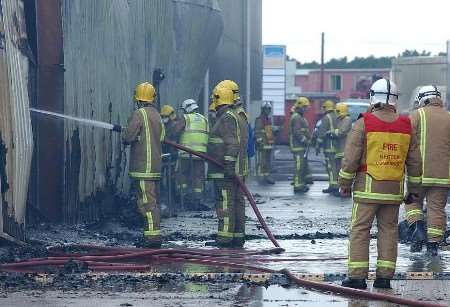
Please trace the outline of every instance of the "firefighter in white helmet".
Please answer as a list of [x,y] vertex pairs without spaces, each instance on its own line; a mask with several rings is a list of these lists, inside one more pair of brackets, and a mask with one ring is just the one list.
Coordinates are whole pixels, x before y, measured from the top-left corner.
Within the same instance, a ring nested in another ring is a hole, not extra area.
[[418,252],[422,250],[422,246],[428,239],[427,248],[428,253],[433,256],[437,256],[439,243],[444,239],[444,234],[446,230],[447,220],[445,209],[447,201],[447,197],[450,187],[450,176],[449,172],[450,162],[450,116],[448,112],[444,107],[440,92],[436,86],[432,85],[420,87],[416,99],[420,107],[411,114],[411,121],[418,140],[419,141],[423,172],[421,177],[416,180],[422,184],[421,199],[427,199],[427,228],[425,233],[425,224],[423,220],[422,203],[419,199],[408,199],[406,206],[406,215],[408,223],[413,230],[411,252]]
[[[204,189],[204,180],[205,164],[203,160],[181,150],[178,155],[179,157],[177,167],[177,177],[178,181],[177,186],[183,201],[189,209],[198,210],[201,205],[201,201]],[[179,137],[179,143],[188,148],[201,153],[207,153],[209,126],[208,121],[203,115],[199,113],[199,107],[197,103],[194,99],[186,99],[181,105],[184,115],[180,117],[176,124],[175,132]]]
[[342,286],[357,288],[366,288],[369,266],[369,254],[370,230],[375,216],[377,220],[378,232],[377,239],[378,253],[376,277],[373,287],[382,288],[390,288],[390,283],[395,271],[397,254],[399,205],[403,202],[405,167],[408,175],[408,193],[417,193],[420,186],[417,180],[421,175],[421,163],[419,147],[409,118],[405,116],[399,116],[396,112],[396,105],[398,98],[398,93],[395,84],[386,79],[380,79],[372,85],[370,93],[372,112],[362,114],[362,118],[358,119],[347,139],[342,166],[339,176],[339,183],[343,196],[349,196],[353,187],[353,208],[352,212],[348,262],[349,277],[343,281]]

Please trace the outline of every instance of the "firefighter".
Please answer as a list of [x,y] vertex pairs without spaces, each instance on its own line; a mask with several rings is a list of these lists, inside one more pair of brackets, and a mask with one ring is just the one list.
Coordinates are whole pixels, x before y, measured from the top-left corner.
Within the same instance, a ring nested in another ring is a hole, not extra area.
[[323,115],[319,129],[316,144],[316,154],[319,154],[322,148],[325,157],[326,167],[329,178],[329,185],[327,189],[322,190],[323,193],[329,193],[335,196],[339,196],[339,190],[337,181],[338,171],[336,165],[336,156],[337,140],[334,133],[337,126],[337,120],[334,101],[328,100],[322,104]]
[[[204,154],[207,152],[208,137],[209,128],[208,121],[203,115],[198,112],[199,107],[196,101],[192,99],[188,99],[182,102],[181,108],[185,114],[176,122],[175,132],[179,137],[179,143],[188,148]],[[184,202],[185,199],[188,206],[193,210],[199,210],[204,188],[204,179],[205,165],[203,160],[181,150],[178,155],[179,157],[177,167],[177,171],[178,187]]]
[[[168,105],[164,105],[161,109],[160,115],[162,120],[165,127],[165,138],[174,142],[177,143],[177,137],[175,133],[174,132],[177,118],[175,110],[172,106]],[[163,148],[163,153],[167,153],[171,154],[172,158],[177,156],[177,150],[172,147],[167,145],[163,145],[162,150]]]
[[208,167],[208,178],[214,180],[215,193],[216,197],[216,208],[218,219],[218,232],[216,241],[219,246],[226,247],[242,247],[245,240],[245,204],[243,194],[238,185],[233,179],[235,175],[244,180],[245,162],[247,151],[247,136],[245,127],[239,126],[239,121],[238,117],[233,110],[233,91],[225,87],[220,87],[215,90],[217,116],[217,120],[210,133],[208,148],[208,155],[225,165],[224,171],[211,163]]
[[145,247],[160,247],[162,242],[160,229],[159,183],[161,175],[161,167],[162,163],[161,158],[161,143],[164,139],[165,135],[165,130],[160,116],[154,104],[156,93],[154,87],[149,82],[145,82],[138,85],[135,90],[135,98],[138,108],[131,116],[128,121],[128,125],[122,136],[124,145],[131,145],[130,154],[129,176],[133,179],[135,188],[138,194],[138,209],[145,219],[144,240]]
[[275,182],[270,175],[271,170],[271,166],[272,152],[274,140],[272,122],[270,117],[272,106],[270,102],[266,101],[262,104],[260,116],[256,118],[255,123],[255,132],[257,155],[257,176],[260,182],[270,184],[274,184]]
[[350,116],[349,116],[347,104],[343,103],[337,103],[336,106],[336,113],[337,117],[336,128],[334,132],[337,141],[336,156],[336,170],[339,172],[344,154],[345,145],[348,133],[349,133],[352,127],[352,121]]
[[374,218],[376,217],[378,231],[377,240],[378,254],[376,276],[373,286],[377,288],[390,288],[390,283],[395,271],[397,254],[398,234],[397,224],[398,220],[399,206],[403,202],[405,167],[408,175],[408,196],[416,195],[420,187],[417,181],[421,174],[421,166],[420,153],[410,120],[407,116],[399,116],[396,112],[396,105],[398,98],[398,92],[395,84],[386,79],[380,79],[373,84],[370,91],[370,102],[373,107],[372,113],[363,113],[361,118],[357,120],[347,140],[342,165],[339,175],[339,182],[343,196],[348,197],[353,189],[353,206],[351,224],[348,261],[349,277],[343,281],[342,286],[363,289],[367,287],[365,279],[368,277],[370,232]]
[[[448,112],[445,108],[439,91],[436,86],[428,85],[420,88],[417,95],[416,99],[419,103],[419,108],[411,114],[411,119],[413,127],[420,145],[423,172],[421,179],[416,180],[422,184],[421,199],[410,199],[406,205],[406,216],[409,224],[413,232],[411,250],[413,252],[418,252],[422,250],[422,246],[428,238],[427,249],[428,253],[433,256],[437,256],[439,243],[444,239],[444,235],[446,230],[447,220],[445,209],[447,201],[447,196],[450,189],[449,161],[450,143],[450,116]],[[427,228],[426,233],[422,207],[422,200],[427,199]]]
[[307,169],[307,161],[305,158],[305,154],[309,143],[311,139],[311,135],[308,122],[304,115],[307,109],[311,105],[307,97],[299,97],[294,106],[294,111],[291,117],[289,125],[289,139],[290,149],[293,154],[295,163],[295,172],[293,185],[295,193],[306,193],[309,189],[306,181]]

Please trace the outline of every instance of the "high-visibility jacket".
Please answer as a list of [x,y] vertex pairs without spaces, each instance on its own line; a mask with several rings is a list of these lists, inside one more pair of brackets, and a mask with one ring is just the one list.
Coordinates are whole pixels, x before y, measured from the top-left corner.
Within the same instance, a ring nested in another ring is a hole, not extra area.
[[161,143],[165,137],[165,132],[164,125],[158,112],[153,105],[140,108],[134,112],[128,121],[128,125],[122,136],[124,144],[131,145],[130,154],[129,175],[134,178],[144,180],[158,180],[161,176],[161,169],[162,163],[161,158],[162,148]]
[[343,158],[344,154],[345,145],[348,133],[349,133],[352,127],[352,121],[349,115],[345,116],[341,116],[337,118],[337,126],[334,133],[337,138],[337,144],[336,157],[339,158]]
[[450,187],[450,114],[438,103],[430,103],[430,104],[411,113],[411,120],[419,142],[422,161],[422,166],[423,170],[421,180],[423,186],[433,186]]
[[407,117],[401,117],[392,109],[386,107],[371,113],[367,113],[357,121],[347,139],[342,166],[339,175],[339,185],[344,186],[353,186],[353,198],[356,203],[395,204],[401,204],[404,196],[404,169],[406,164],[408,179],[408,192],[416,192],[420,185],[421,167],[420,153],[416,138],[412,131],[410,122]]
[[271,150],[273,147],[274,139],[272,123],[271,119],[267,116],[263,114],[260,115],[260,116],[255,119],[255,129],[254,131],[258,149],[260,149]]
[[[217,112],[217,120],[214,126],[211,130],[208,142],[208,155],[223,164],[225,160],[235,162],[236,175],[243,177],[247,175],[248,171],[248,155],[247,157],[248,136],[247,125],[239,124],[239,117],[234,113],[230,107],[224,107]],[[223,179],[224,175],[223,170],[211,163],[208,166],[208,179]]]
[[[208,123],[207,119],[202,115],[197,113],[184,114],[185,127],[180,136],[180,144],[190,149],[203,153],[207,153],[208,138],[208,134],[209,130]],[[189,154],[183,151],[179,152],[180,157],[189,157]]]
[[332,154],[336,153],[337,139],[331,135],[335,132],[336,127],[336,123],[337,117],[335,111],[334,111],[329,111],[323,116],[321,120],[321,124],[319,128],[317,142],[319,146],[323,148],[323,152],[326,154]]
[[311,138],[311,135],[308,122],[304,116],[294,111],[290,119],[289,126],[289,143],[291,152],[296,153],[304,153],[309,142]]

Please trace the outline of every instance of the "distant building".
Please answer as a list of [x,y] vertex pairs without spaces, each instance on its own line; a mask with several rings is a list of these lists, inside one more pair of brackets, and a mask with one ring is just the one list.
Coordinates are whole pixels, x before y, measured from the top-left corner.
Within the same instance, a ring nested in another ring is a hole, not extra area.
[[[371,85],[376,80],[385,77],[389,77],[390,69],[386,68],[387,69],[324,69],[324,92],[335,96],[342,100],[350,98],[366,98]],[[320,69],[297,69],[295,76],[295,86],[300,89],[301,93],[320,93],[321,77]]]

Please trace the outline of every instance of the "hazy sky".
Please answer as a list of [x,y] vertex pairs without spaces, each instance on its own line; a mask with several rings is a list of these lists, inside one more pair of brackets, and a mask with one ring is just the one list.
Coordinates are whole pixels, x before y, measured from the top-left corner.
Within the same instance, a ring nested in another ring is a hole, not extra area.
[[375,55],[396,55],[406,49],[428,50],[434,54],[446,50],[446,41],[450,39],[450,1],[444,0],[429,0],[425,1],[411,0],[339,0],[263,0],[263,44],[287,44],[287,53],[302,62],[315,60],[320,62],[320,33],[325,31],[325,60],[335,57],[349,57]]

